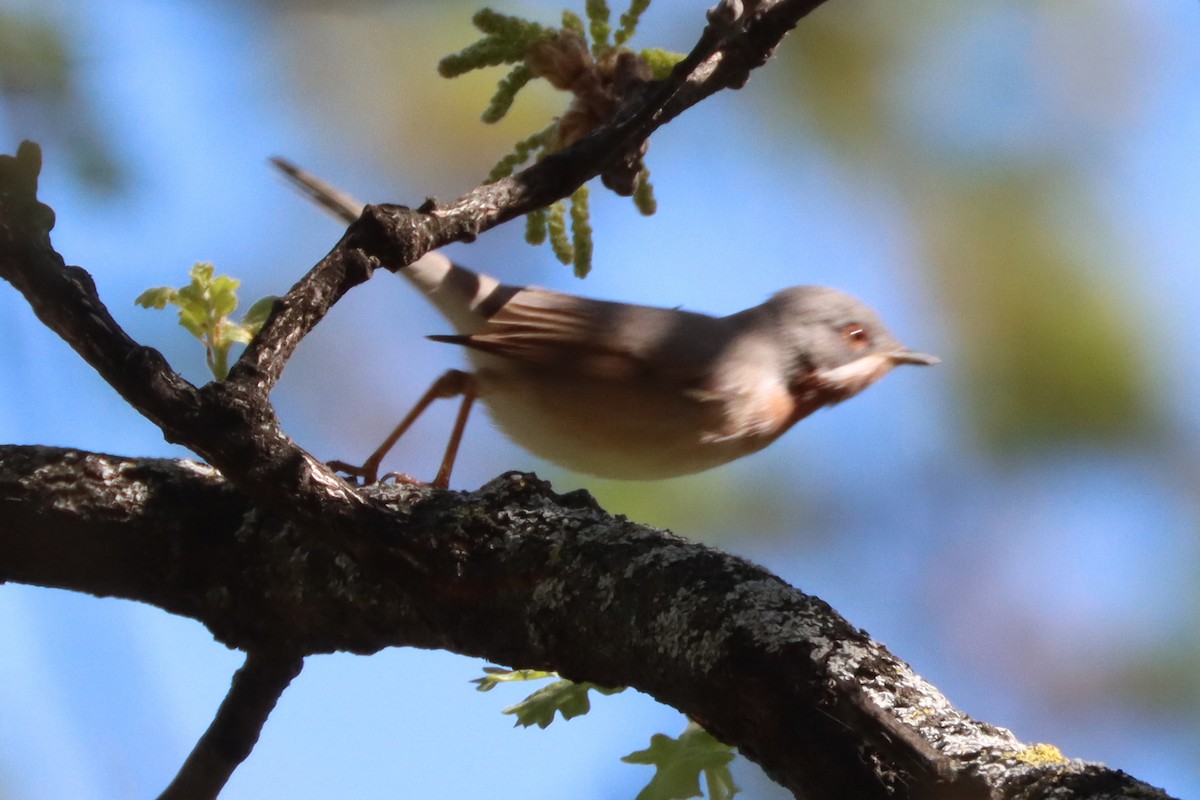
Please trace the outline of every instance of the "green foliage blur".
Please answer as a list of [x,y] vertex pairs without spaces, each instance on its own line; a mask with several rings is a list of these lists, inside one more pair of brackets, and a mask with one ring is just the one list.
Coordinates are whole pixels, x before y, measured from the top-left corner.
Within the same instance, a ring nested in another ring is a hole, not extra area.
[[[1010,456],[1070,444],[1134,443],[1160,433],[1162,423],[1150,398],[1146,320],[1137,289],[1117,277],[1137,273],[1113,234],[1103,209],[1088,203],[1087,154],[1100,153],[1122,124],[1132,123],[1136,110],[1136,79],[1145,50],[1126,32],[1125,12],[1112,5],[1005,3],[956,3],[940,0],[915,4],[831,2],[797,29],[771,77],[774,91],[787,99],[772,105],[782,124],[803,124],[867,187],[882,188],[904,208],[917,252],[939,294],[934,303],[953,325],[968,419],[981,447],[999,456]],[[1072,57],[1097,63],[1086,55],[1054,52],[1082,27],[1100,42],[1121,40],[1093,71],[1070,65]],[[986,56],[988,25],[1015,25],[1028,40],[1024,57]],[[997,90],[990,98],[963,97],[959,115],[948,101],[967,70]],[[1072,154],[1045,145],[1055,141],[1082,145]]]
[[57,144],[70,159],[76,177],[90,187],[105,193],[115,192],[125,187],[124,175],[112,147],[97,121],[98,111],[79,86],[83,78],[72,32],[53,15],[0,7],[0,121],[6,117],[15,130],[27,124],[34,129],[45,131],[54,139],[39,137],[43,146]]

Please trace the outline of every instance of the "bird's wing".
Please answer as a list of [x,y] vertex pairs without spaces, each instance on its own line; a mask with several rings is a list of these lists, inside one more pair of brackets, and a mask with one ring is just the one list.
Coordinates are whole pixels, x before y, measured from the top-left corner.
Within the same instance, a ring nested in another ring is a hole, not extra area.
[[535,367],[555,368],[576,375],[605,380],[637,379],[660,380],[687,386],[699,386],[716,349],[707,342],[719,342],[721,337],[715,334],[722,320],[690,312],[593,300],[540,289],[525,289],[512,296],[473,334],[429,337],[434,340],[456,344]]

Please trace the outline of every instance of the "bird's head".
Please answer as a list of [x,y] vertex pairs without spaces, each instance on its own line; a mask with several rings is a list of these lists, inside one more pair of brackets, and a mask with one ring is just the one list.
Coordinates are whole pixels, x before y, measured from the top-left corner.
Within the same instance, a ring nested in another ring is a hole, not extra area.
[[832,288],[816,286],[801,286],[780,291],[764,304],[776,321],[778,335],[789,349],[793,370],[793,380],[797,389],[819,393],[824,403],[835,403],[858,394],[899,364],[930,365],[938,363],[937,357],[908,349],[893,336],[872,309],[853,296]]

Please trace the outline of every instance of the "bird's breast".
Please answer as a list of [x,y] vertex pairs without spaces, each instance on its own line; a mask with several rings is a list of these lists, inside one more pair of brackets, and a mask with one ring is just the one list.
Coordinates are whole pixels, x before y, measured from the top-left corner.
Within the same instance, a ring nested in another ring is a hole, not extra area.
[[624,479],[659,479],[706,470],[763,448],[789,427],[796,410],[789,394],[756,397],[757,411],[741,396],[688,391],[686,387],[665,385],[651,380],[601,380],[578,375],[553,374],[533,369],[518,370],[510,363],[500,364],[485,358],[474,358],[480,399],[488,408],[495,423],[513,441],[537,455],[572,470],[604,477]]

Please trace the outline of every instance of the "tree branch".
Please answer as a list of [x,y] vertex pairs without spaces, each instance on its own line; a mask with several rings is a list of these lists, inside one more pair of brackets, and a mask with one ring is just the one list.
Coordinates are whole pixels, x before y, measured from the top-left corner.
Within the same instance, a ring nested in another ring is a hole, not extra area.
[[[395,528],[351,560],[330,538],[310,536],[277,515],[261,512],[212,470],[187,462],[122,458],[47,448],[0,446],[0,505],[10,523],[0,529],[0,578],[145,601],[203,622],[221,642],[247,650],[304,654],[344,651],[368,654],[390,646],[438,648],[514,666],[548,669],[605,686],[630,685],[674,706],[763,766],[772,778],[803,797],[982,797],[1011,798],[1058,797],[1167,797],[1122,773],[1056,756],[1053,748],[1030,749],[1008,731],[970,719],[896,657],[821,602],[743,560],[607,514],[584,491],[558,496],[533,476],[510,473],[469,494],[413,486],[379,486],[364,490],[394,516]],[[78,550],[84,554],[64,564],[59,555]],[[178,514],[180,508],[208,510],[205,515]],[[95,565],[89,554],[108,554]]]
[[251,651],[242,667],[235,673],[230,690],[209,727],[199,740],[173,781],[159,796],[159,800],[211,800],[216,798],[236,768],[251,752],[269,715],[282,693],[302,669],[303,658]]

